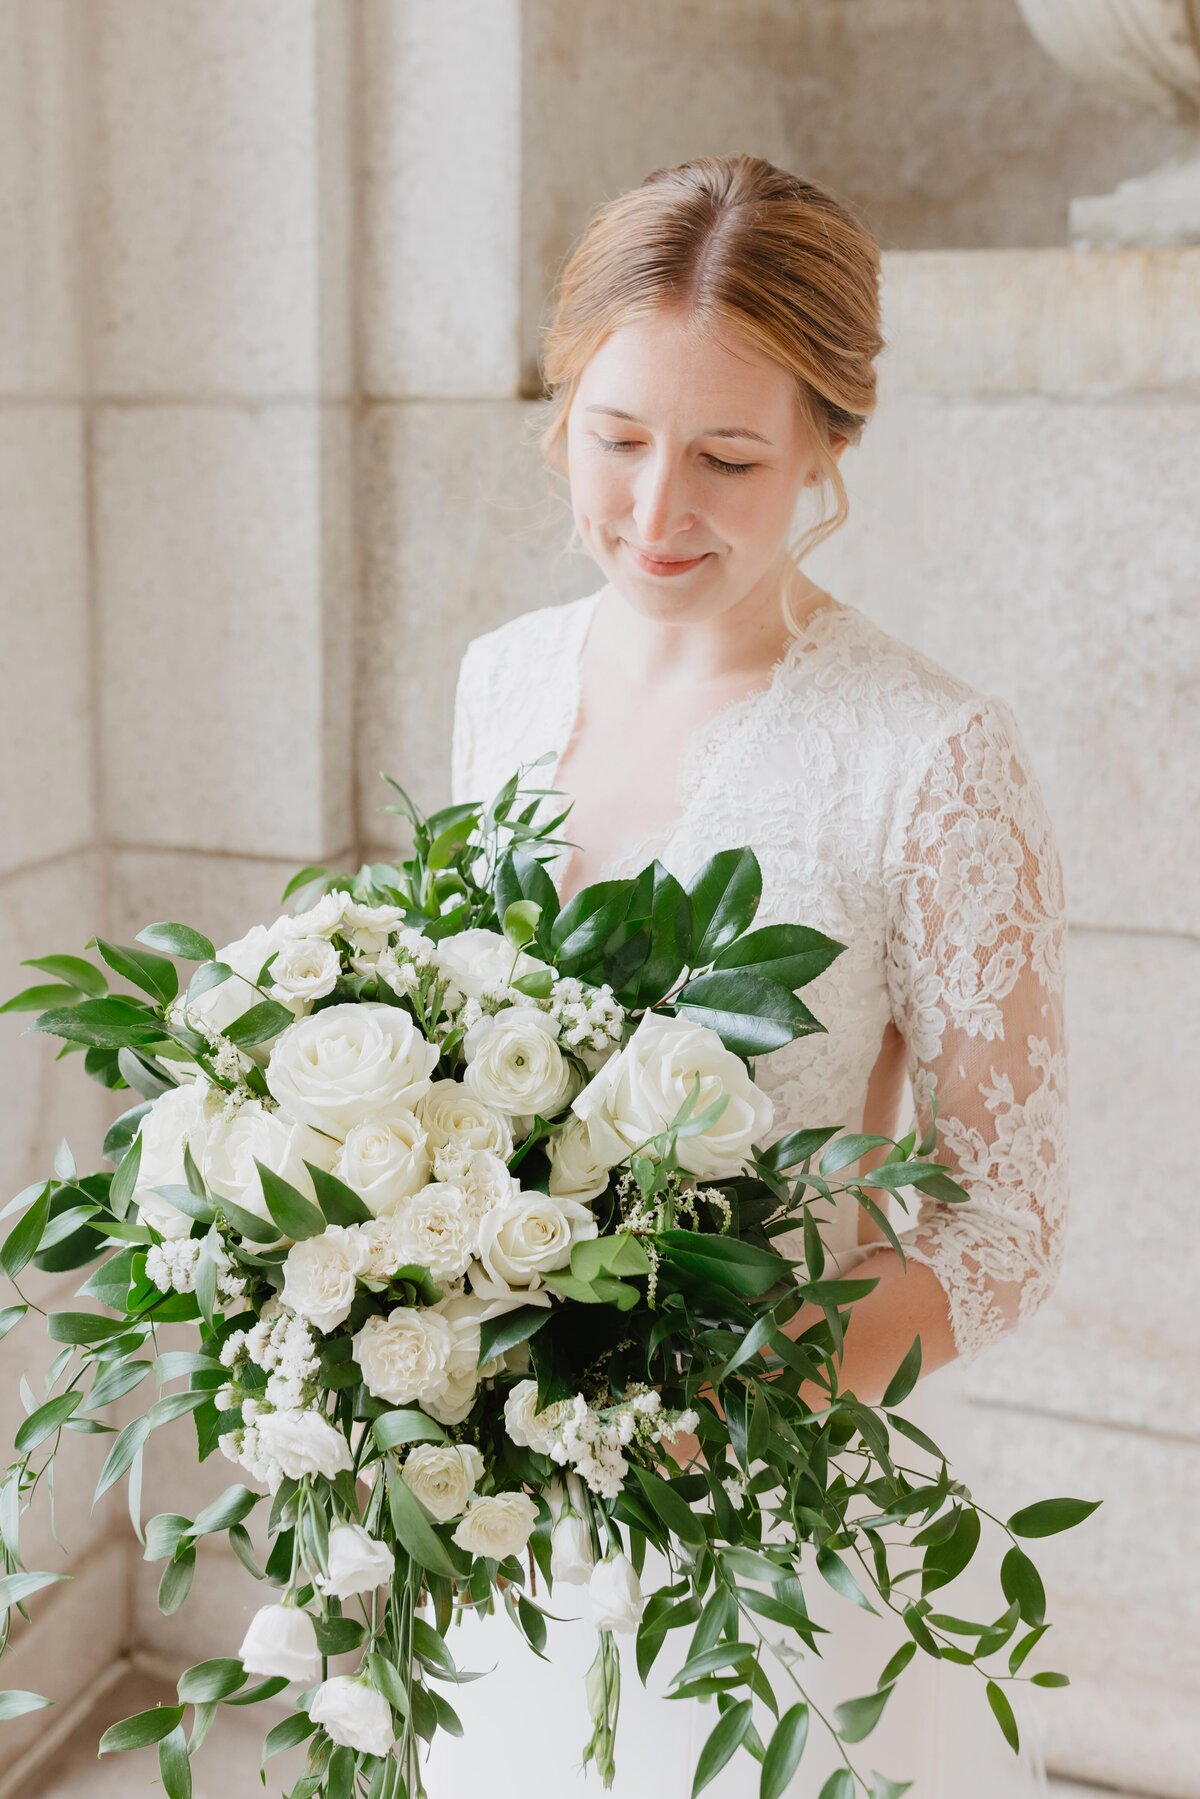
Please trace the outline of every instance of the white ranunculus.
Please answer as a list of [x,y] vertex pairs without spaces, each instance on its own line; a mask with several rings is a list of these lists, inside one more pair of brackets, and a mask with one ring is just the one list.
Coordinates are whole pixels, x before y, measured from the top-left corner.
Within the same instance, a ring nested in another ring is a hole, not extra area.
[[373,1538],[357,1523],[338,1523],[330,1530],[328,1548],[328,1575],[317,1579],[316,1583],[324,1594],[344,1600],[359,1594],[367,1594],[391,1579],[395,1565],[394,1553],[386,1544]]
[[638,1629],[646,1602],[637,1573],[626,1555],[619,1553],[596,1564],[587,1582],[592,1620],[597,1629],[631,1633]]
[[169,1089],[157,1097],[138,1122],[137,1134],[141,1139],[141,1151],[134,1196],[142,1218],[168,1239],[187,1237],[193,1221],[154,1189],[165,1186],[187,1185],[183,1154],[185,1142],[198,1166],[203,1166],[204,1145],[213,1124],[209,1101],[212,1090],[206,1079],[197,1079]]
[[476,999],[481,999],[486,991],[506,987],[519,978],[545,968],[546,964],[513,947],[502,934],[485,928],[474,928],[442,939],[437,945],[437,956],[440,969],[461,992]]
[[386,1699],[358,1677],[334,1676],[323,1682],[314,1696],[309,1709],[309,1717],[323,1728],[334,1743],[376,1756],[388,1756],[394,1743],[394,1732],[391,1709]]
[[512,1491],[470,1498],[466,1511],[452,1534],[454,1543],[474,1555],[499,1560],[523,1552],[537,1519],[537,1506],[527,1493]]
[[332,1225],[318,1235],[293,1244],[284,1262],[283,1302],[323,1333],[327,1333],[345,1321],[352,1307],[363,1262],[362,1246],[355,1229]]
[[306,1612],[294,1606],[283,1604],[271,1604],[259,1609],[250,1623],[238,1653],[247,1674],[300,1681],[308,1684],[321,1678],[322,1664],[313,1618]]
[[360,1196],[376,1217],[393,1213],[400,1202],[420,1189],[430,1178],[431,1166],[426,1131],[415,1110],[394,1113],[388,1123],[373,1118],[355,1126],[347,1133],[332,1171]]
[[[222,1032],[254,1006],[262,1002],[266,988],[261,991],[254,985],[264,964],[273,952],[281,949],[286,938],[277,920],[271,927],[256,924],[242,937],[216,950],[214,960],[227,966],[233,971],[224,981],[206,990],[187,1006],[189,1014],[197,1016],[212,1030]],[[267,983],[268,988],[273,974],[268,970]]]
[[439,1052],[436,1044],[427,1041],[404,1009],[381,1003],[347,1003],[327,1007],[300,1020],[285,1030],[276,1042],[267,1065],[266,1078],[269,1089],[289,1115],[343,1141],[355,1126],[369,1119],[391,1124],[402,1119],[427,1092]]
[[704,1132],[677,1140],[679,1164],[703,1180],[734,1177],[747,1161],[752,1145],[768,1132],[774,1117],[774,1100],[754,1083],[738,1056],[726,1048],[716,1031],[683,1017],[644,1012],[631,1039],[603,1067],[573,1100],[572,1110],[585,1121],[601,1115],[632,1151],[666,1127],[679,1109],[697,1075],[701,1085],[694,1110],[697,1114],[725,1094],[729,1102],[720,1117]]
[[551,1118],[561,1111],[579,1088],[581,1079],[558,1045],[556,1021],[547,1013],[532,1007],[509,1006],[490,1017],[488,1030],[477,1041],[463,1076],[463,1086],[473,1096],[511,1116],[525,1118],[537,1114]]
[[228,1117],[218,1115],[208,1132],[198,1164],[208,1190],[219,1198],[229,1200],[267,1222],[270,1218],[256,1161],[264,1165],[310,1199],[316,1198],[306,1161],[329,1172],[338,1147],[333,1139],[289,1117],[283,1109],[269,1110],[257,1099],[249,1099]]
[[607,1189],[611,1170],[627,1158],[630,1146],[599,1112],[587,1120],[572,1115],[568,1122],[547,1141],[547,1152],[550,1165],[548,1183],[550,1194],[584,1201],[594,1199]]
[[296,1480],[315,1473],[332,1480],[338,1472],[351,1469],[353,1464],[346,1437],[314,1409],[296,1412],[284,1411],[260,1412],[255,1421],[260,1444],[278,1463],[286,1477]]
[[353,1338],[354,1353],[369,1393],[396,1405],[418,1404],[426,1406],[444,1392],[448,1381],[448,1367],[455,1339],[448,1321],[434,1308],[396,1307],[387,1316],[372,1315]]
[[431,1154],[451,1143],[490,1150],[507,1162],[513,1151],[514,1145],[511,1122],[504,1113],[469,1094],[460,1082],[451,1078],[441,1078],[433,1081],[416,1109],[426,1132]]
[[573,1412],[573,1404],[571,1400],[559,1401],[540,1411],[537,1406],[538,1382],[532,1378],[517,1383],[507,1395],[504,1410],[505,1429],[510,1439],[519,1446],[528,1447],[541,1454],[548,1454],[557,1438],[555,1426]]
[[401,1478],[435,1520],[445,1522],[462,1514],[483,1472],[483,1460],[478,1448],[469,1444],[420,1444],[410,1450],[401,1468]]
[[594,1557],[589,1526],[577,1512],[563,1510],[554,1525],[551,1537],[551,1579],[575,1585],[588,1585],[594,1564]]
[[332,992],[341,971],[340,956],[331,943],[324,937],[288,937],[271,967],[267,991],[271,997],[300,1014],[307,1011],[315,1000]]
[[454,1281],[464,1275],[473,1255],[478,1231],[477,1221],[460,1187],[451,1183],[433,1181],[399,1206],[393,1220],[394,1242],[399,1258],[398,1266],[417,1264],[426,1268],[435,1281]]
[[508,1289],[541,1287],[541,1274],[567,1266],[575,1243],[598,1235],[597,1221],[587,1206],[579,1201],[526,1190],[501,1203],[485,1215],[479,1227],[479,1265],[483,1278],[472,1273],[472,1288],[485,1293]]

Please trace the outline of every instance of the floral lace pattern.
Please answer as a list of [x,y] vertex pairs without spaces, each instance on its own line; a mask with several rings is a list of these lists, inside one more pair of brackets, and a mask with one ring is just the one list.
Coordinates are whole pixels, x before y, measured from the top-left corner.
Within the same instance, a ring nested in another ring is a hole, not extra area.
[[[720,709],[684,746],[680,815],[610,860],[606,875],[633,874],[655,854],[680,880],[688,881],[717,845],[750,844],[759,859],[764,885],[755,925],[799,919],[847,944],[846,950],[803,994],[827,1031],[795,1042],[758,1063],[755,1078],[775,1101],[774,1135],[802,1124],[861,1128],[869,1080],[890,1020],[903,1037],[918,1136],[929,1126],[931,1092],[937,1092],[937,1156],[971,1196],[963,1205],[908,1195],[908,1214],[894,1201],[891,1218],[907,1257],[929,1266],[945,1290],[959,1359],[967,1363],[1041,1304],[1058,1278],[1068,1211],[1067,1048],[1064,1019],[1065,907],[1061,861],[1045,805],[1012,712],[883,630],[852,605],[836,604],[816,613],[773,670],[767,687]],[[517,767],[549,751],[561,757],[575,717],[580,649],[598,594],[528,612],[470,641],[460,664],[452,739],[453,799],[488,798]],[[884,1240],[857,1246],[859,1206],[846,1195],[819,1222],[834,1268],[891,1247]],[[803,1260],[799,1232],[778,1240],[785,1252]],[[530,776],[529,786],[554,786],[548,763]],[[547,868],[561,880],[564,851]]]

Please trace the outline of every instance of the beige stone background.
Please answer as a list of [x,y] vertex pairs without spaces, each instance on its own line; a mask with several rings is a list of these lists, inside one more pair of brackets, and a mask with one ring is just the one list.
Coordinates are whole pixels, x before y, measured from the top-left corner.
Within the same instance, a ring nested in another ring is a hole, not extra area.
[[[33,979],[19,959],[181,918],[222,942],[275,913],[288,875],[309,861],[350,868],[395,844],[379,770],[401,775],[428,807],[446,802],[452,681],[466,640],[515,613],[592,589],[595,566],[565,552],[570,508],[527,444],[538,393],[537,330],[557,268],[592,207],[664,162],[747,149],[831,183],[866,209],[886,251],[881,409],[846,469],[852,522],[810,565],[823,585],[1015,707],[1061,836],[1073,926],[1069,954],[1074,1103],[1074,1216],[1060,1287],[1040,1315],[973,1370],[973,1453],[996,1511],[1058,1492],[1105,1499],[1086,1526],[1041,1544],[1057,1665],[1073,1680],[1044,1707],[1057,1792],[1200,1796],[1200,1417],[1195,1290],[1197,595],[1200,542],[1200,251],[1067,250],[1066,201],[1153,166],[1182,143],[1182,128],[1076,84],[1036,46],[1009,0],[364,0],[0,0],[0,946],[0,997]],[[41,1506],[25,1523],[27,1564],[71,1573],[16,1619],[0,1685],[50,1693],[56,1707],[0,1728],[0,1794],[121,1794],[153,1777],[152,1758],[95,1771],[98,1728],[169,1689],[182,1666],[235,1647],[256,1593],[211,1544],[184,1612],[162,1619],[120,1493],[89,1509],[102,1440],[70,1437],[62,1464],[57,1549]],[[13,1017],[0,1019],[1,1202],[47,1171],[64,1134],[85,1170],[99,1165],[104,1123],[124,1106]],[[256,1792],[260,1715],[223,1718],[196,1767],[197,1794]],[[146,1473],[142,1512],[193,1508],[228,1469],[191,1471],[187,1423],[163,1433]],[[48,1359],[29,1320],[0,1349],[6,1440]],[[74,1276],[28,1286],[68,1304]]]

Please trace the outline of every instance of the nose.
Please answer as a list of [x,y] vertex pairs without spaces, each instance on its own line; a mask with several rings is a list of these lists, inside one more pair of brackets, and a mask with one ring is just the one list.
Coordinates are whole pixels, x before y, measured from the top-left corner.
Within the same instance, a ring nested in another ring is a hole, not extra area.
[[674,466],[666,452],[646,457],[636,479],[633,518],[640,544],[647,548],[664,548],[676,541],[695,520],[686,471]]

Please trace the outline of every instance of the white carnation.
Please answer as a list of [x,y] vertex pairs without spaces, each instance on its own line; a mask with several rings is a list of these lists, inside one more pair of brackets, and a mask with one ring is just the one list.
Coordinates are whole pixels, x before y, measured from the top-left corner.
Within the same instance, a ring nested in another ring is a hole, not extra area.
[[284,1263],[283,1303],[326,1334],[345,1321],[352,1307],[357,1288],[357,1279],[363,1259],[359,1237],[351,1228],[330,1226],[323,1233],[293,1244]]
[[425,1406],[445,1391],[454,1337],[449,1322],[433,1308],[395,1307],[387,1316],[372,1315],[353,1338],[354,1352],[369,1393],[398,1406],[415,1402]]
[[427,1185],[399,1207],[393,1220],[394,1242],[399,1258],[398,1265],[417,1264],[426,1268],[435,1281],[455,1281],[464,1274],[472,1257],[478,1228],[475,1217],[460,1187],[452,1183],[435,1182]]

